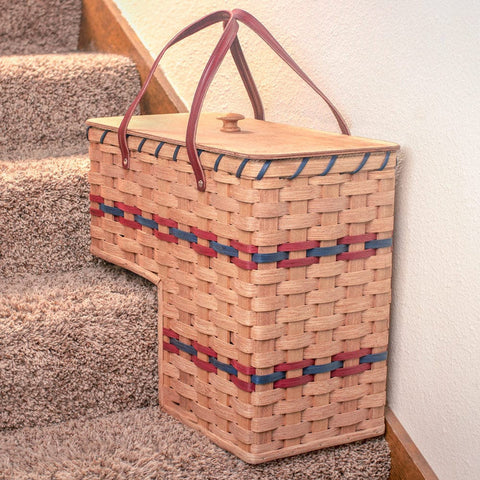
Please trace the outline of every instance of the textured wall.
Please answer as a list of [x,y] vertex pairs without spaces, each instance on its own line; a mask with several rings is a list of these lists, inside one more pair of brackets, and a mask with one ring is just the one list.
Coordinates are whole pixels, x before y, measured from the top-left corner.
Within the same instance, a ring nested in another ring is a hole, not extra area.
[[[394,266],[394,289],[391,338],[389,400],[393,409],[441,480],[477,478],[480,470],[480,372],[480,306],[478,288],[480,266],[478,250],[480,201],[478,80],[480,76],[478,57],[480,4],[472,0],[447,1],[438,0],[390,2],[385,1],[255,0],[224,1],[214,0],[115,0],[153,55],[184,25],[216,9],[242,7],[258,17],[344,113],[353,134],[394,141],[402,145],[398,182]],[[312,92],[298,81],[259,40],[241,26],[240,37],[263,98],[268,119],[335,131],[335,123]],[[163,63],[163,70],[188,105],[191,101],[195,86],[207,57],[220,33],[221,27],[217,26],[173,48]],[[205,103],[205,111],[237,111],[251,116],[251,110],[240,82],[232,69],[232,60],[226,59]]]

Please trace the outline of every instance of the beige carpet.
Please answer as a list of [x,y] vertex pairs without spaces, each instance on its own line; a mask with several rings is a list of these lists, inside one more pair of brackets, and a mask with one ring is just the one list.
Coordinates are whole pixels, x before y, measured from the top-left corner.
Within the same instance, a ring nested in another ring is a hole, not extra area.
[[387,480],[389,473],[389,452],[382,440],[372,440],[324,450],[260,465],[250,466],[219,448],[196,432],[184,426],[157,408],[148,408],[129,411],[91,420],[78,420],[48,427],[26,428],[19,431],[0,434],[0,480],[74,480],[125,479],[134,480],[364,480]]
[[93,258],[89,252],[89,190],[88,179],[89,161],[87,155],[70,157],[50,158],[20,162],[0,162],[0,276],[8,277],[28,273],[36,273],[41,274],[72,270],[83,267],[92,262]]
[[28,54],[72,51],[77,48],[81,11],[81,0],[0,0],[0,55],[18,54]]
[[102,263],[96,266],[54,275],[33,275],[0,281],[0,429],[47,424],[84,416],[92,417],[122,410],[157,404],[157,308],[156,289],[148,282],[132,274]]
[[157,303],[155,287],[138,277],[93,259],[88,252],[88,161],[84,155],[87,148],[84,121],[91,116],[122,115],[139,88],[138,75],[131,61],[117,56],[76,53],[82,0],[0,0],[0,218],[0,480],[151,480],[155,479],[222,480],[314,480],[387,480],[390,464],[388,446],[383,438],[324,450],[259,466],[248,466],[160,411],[157,405]]
[[72,53],[70,54],[26,55],[0,57],[0,79],[2,128],[0,135],[0,159],[42,158],[51,156],[70,155],[88,150],[85,138],[85,122],[88,117],[123,115],[139,88],[138,74],[130,59],[114,55],[87,53]]

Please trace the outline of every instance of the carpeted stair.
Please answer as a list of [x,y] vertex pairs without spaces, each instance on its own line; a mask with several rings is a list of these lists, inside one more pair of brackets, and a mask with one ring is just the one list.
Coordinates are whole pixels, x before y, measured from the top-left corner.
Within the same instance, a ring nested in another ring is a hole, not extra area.
[[0,480],[47,479],[271,479],[387,479],[389,468],[389,450],[384,438],[321,451],[260,466],[248,466],[165,414],[157,406],[157,303],[155,286],[137,276],[92,257],[89,250],[88,157],[84,122],[87,117],[121,115],[139,88],[138,75],[131,61],[119,56],[76,52],[81,12],[81,0],[27,0],[23,2],[0,1],[0,318]]

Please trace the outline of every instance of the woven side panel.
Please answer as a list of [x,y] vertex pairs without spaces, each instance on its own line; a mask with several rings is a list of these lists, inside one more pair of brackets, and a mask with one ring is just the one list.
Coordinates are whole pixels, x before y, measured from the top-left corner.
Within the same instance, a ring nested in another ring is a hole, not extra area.
[[[143,143],[141,152],[134,152],[130,171],[122,170],[117,146],[113,135],[94,130],[90,132],[91,148],[92,252],[155,281],[162,280],[161,390],[163,407],[251,463],[275,458],[380,434],[383,430],[390,293],[395,158],[381,160],[377,171],[369,169],[352,174],[331,172],[327,175],[266,176],[259,180],[220,169],[207,169],[207,192],[198,192],[187,158],[178,146]],[[361,153],[350,161],[357,166],[365,159]],[[129,138],[132,147],[139,148],[141,139]]]

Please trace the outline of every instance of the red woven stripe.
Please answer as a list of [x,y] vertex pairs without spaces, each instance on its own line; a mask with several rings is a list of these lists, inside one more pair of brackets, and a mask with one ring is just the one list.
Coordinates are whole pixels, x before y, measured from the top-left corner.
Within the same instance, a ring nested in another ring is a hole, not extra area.
[[200,344],[196,341],[193,341],[192,346],[198,351],[204,354],[212,357],[217,358],[217,354],[214,350],[209,347],[204,346]]
[[179,354],[179,349],[175,346],[169,343],[164,341],[163,344],[163,349],[171,353]]
[[117,217],[119,222],[124,225],[131,228],[138,229],[142,229],[142,225],[137,222],[123,218],[124,217]]
[[133,214],[140,215],[142,214],[142,211],[136,207],[130,206],[127,205],[121,202],[114,202],[114,206],[124,211],[125,212]]
[[288,363],[283,363],[276,366],[275,365],[274,371],[288,371],[293,370],[302,369],[308,366],[314,365],[314,360],[312,359],[304,359],[306,360],[296,362]]
[[338,240],[338,244],[348,244],[363,243],[369,241],[375,240],[378,236],[374,233],[368,233],[370,234],[366,234],[351,236],[347,236],[343,237]]
[[90,211],[91,215],[99,217],[104,217],[104,212],[98,209],[90,208]]
[[336,259],[339,260],[348,260],[363,259],[368,258],[374,255],[376,255],[376,250],[374,249],[366,249],[368,250],[364,250],[352,252],[345,252],[337,255]]
[[235,240],[230,240],[230,245],[234,248],[242,252],[247,253],[258,253],[258,248],[257,246],[244,244],[240,242]]
[[233,263],[237,266],[245,270],[257,270],[258,268],[258,264],[252,261],[248,261],[240,259],[236,257],[231,257],[231,262]]
[[243,381],[234,375],[230,375],[230,380],[239,388],[244,391],[249,392],[254,392],[255,390],[255,384],[248,382]]
[[278,246],[278,251],[286,252],[307,250],[312,248],[316,248],[320,246],[320,242],[318,241],[306,241],[302,242],[299,242],[285,243]]
[[167,328],[163,328],[163,335],[164,335],[170,338],[174,338],[178,340],[179,340],[179,334],[172,330]]
[[365,364],[360,364],[356,366],[350,367],[340,368],[335,370],[331,372],[331,377],[343,377],[361,373],[367,370],[371,370],[371,364],[367,363],[363,363]]
[[231,365],[237,370],[242,373],[246,375],[252,375],[256,374],[256,368],[254,367],[248,367],[241,364],[236,360],[231,360]]
[[161,240],[178,244],[178,238],[172,235],[157,231],[158,230],[154,230],[153,232],[155,236]]
[[214,233],[202,230],[195,227],[191,227],[190,229],[191,233],[195,234],[198,237],[207,240],[213,241],[217,241],[218,236],[214,234]]
[[153,216],[153,220],[159,224],[159,225],[176,228],[178,227],[178,222],[174,221],[173,220],[158,216],[159,215],[154,214]]
[[332,361],[341,361],[359,358],[363,356],[371,353],[371,348],[365,348],[356,351],[348,352],[343,352],[336,355],[332,356]]
[[292,259],[282,260],[276,263],[279,268],[288,268],[302,266],[308,266],[317,263],[319,263],[319,258],[317,257],[304,257],[306,258]]
[[214,373],[217,373],[217,369],[215,366],[208,362],[200,359],[196,356],[192,356],[193,363],[200,368],[206,371]]
[[90,197],[90,201],[98,203],[104,203],[104,198],[102,196],[90,194],[89,199]]
[[194,243],[192,243],[191,246],[193,250],[202,255],[208,256],[211,257],[217,257],[217,255],[218,255],[216,251],[209,247],[208,247]]
[[275,382],[274,383],[274,388],[286,388],[299,386],[310,382],[314,380],[314,376],[312,375],[303,375],[303,376],[286,379],[279,380]]

